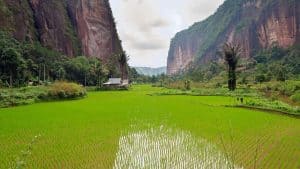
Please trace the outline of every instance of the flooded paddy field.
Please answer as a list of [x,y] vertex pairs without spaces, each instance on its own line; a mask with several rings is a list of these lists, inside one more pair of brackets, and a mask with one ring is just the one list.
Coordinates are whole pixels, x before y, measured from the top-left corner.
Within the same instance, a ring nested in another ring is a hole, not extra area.
[[107,92],[95,92],[89,93],[88,97],[82,100],[43,103],[6,109],[0,109],[0,169],[21,167],[31,169],[53,169],[62,168],[66,169],[81,168],[91,169],[98,168],[126,169],[131,168],[159,169],[170,168],[178,169],[185,168],[216,168],[220,169],[235,168],[249,168],[296,169],[300,168],[300,119],[274,114],[252,110],[224,107],[223,105],[233,102],[234,98],[226,97],[164,96],[152,96],[148,94],[165,90],[161,88],[153,88],[149,86],[135,86],[129,91]]

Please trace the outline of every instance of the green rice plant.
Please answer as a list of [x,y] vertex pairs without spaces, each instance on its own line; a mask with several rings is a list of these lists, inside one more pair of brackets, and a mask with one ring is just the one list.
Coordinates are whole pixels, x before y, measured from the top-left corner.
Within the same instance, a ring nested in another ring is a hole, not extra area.
[[[94,169],[108,169],[113,168],[118,164],[129,163],[125,159],[136,162],[132,164],[157,164],[167,164],[174,165],[173,160],[180,166],[186,164],[185,161],[190,162],[196,166],[204,159],[224,159],[225,151],[220,140],[220,132],[223,137],[223,142],[229,155],[227,159],[231,159],[233,164],[241,168],[249,168],[296,169],[300,164],[298,158],[300,154],[300,119],[277,114],[267,113],[261,110],[230,107],[223,106],[236,104],[236,97],[218,96],[169,95],[158,96],[154,93],[172,92],[171,89],[161,88],[142,85],[143,86],[134,86],[128,91],[89,92],[86,98],[74,100],[45,102],[23,106],[0,109],[0,168],[11,168],[16,158],[36,133],[43,133],[42,137],[33,147],[29,156],[24,160],[26,164],[24,168],[69,169],[77,168]],[[211,165],[221,165],[223,160],[212,160],[208,168],[215,168]],[[149,158],[159,161],[154,163]],[[206,158],[200,158],[203,154]],[[243,98],[247,101],[247,97]]]
[[36,135],[26,147],[25,149],[21,151],[20,155],[18,155],[15,161],[9,169],[22,169],[26,168],[26,161],[32,153],[33,147],[34,149],[34,146],[38,140],[41,136],[42,135]]

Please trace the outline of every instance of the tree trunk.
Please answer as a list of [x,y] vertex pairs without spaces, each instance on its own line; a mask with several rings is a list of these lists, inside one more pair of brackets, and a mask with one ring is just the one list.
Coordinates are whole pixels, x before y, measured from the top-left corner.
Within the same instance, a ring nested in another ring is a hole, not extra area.
[[234,69],[233,73],[232,86],[232,87],[233,92],[236,88],[236,74]]
[[86,74],[85,72],[85,76],[84,79],[85,77],[84,82],[84,86],[86,86],[87,80]]
[[46,67],[44,63],[43,70],[44,82],[45,84],[46,78]]
[[228,78],[228,88],[230,91],[234,91],[236,88],[236,77],[235,68],[233,67],[229,67]]
[[39,67],[38,70],[39,68],[38,73],[38,86],[40,82],[41,70],[41,65],[39,63]]
[[12,88],[13,83],[13,79],[12,70],[10,70],[10,88]]
[[102,87],[101,86],[101,78],[100,80],[101,77],[99,73],[98,75],[98,88]]

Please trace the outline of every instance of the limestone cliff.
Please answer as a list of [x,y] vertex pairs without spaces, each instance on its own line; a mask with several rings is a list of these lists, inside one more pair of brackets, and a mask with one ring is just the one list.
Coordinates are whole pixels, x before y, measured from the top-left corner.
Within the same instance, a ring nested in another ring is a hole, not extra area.
[[81,44],[83,53],[88,56],[93,56],[101,58],[105,61],[114,53],[120,53],[122,50],[121,43],[118,36],[115,24],[110,6],[108,0],[68,0],[68,8],[74,24],[75,24],[79,39],[81,40]]
[[200,64],[204,64],[212,60],[217,59],[216,52],[225,42],[240,44],[243,50],[242,57],[250,57],[254,55],[257,50],[268,48],[275,44],[285,48],[300,42],[300,1],[296,0],[226,0],[212,16],[202,22],[196,23],[188,29],[178,33],[172,40],[171,43],[168,58],[167,73],[170,75],[178,72],[186,68],[190,62],[196,61]]
[[119,53],[123,50],[117,33],[115,24],[111,9],[108,0],[0,0],[0,29],[12,32],[17,40],[24,41],[24,40],[33,41],[39,41],[42,45],[62,53],[70,57],[80,55],[100,58],[104,61],[108,60],[110,56],[116,53]]

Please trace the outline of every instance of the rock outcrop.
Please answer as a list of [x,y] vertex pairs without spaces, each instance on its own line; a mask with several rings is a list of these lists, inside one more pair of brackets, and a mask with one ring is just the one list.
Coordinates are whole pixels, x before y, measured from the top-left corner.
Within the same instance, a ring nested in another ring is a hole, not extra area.
[[98,58],[102,58],[106,62],[113,53],[120,53],[122,50],[121,43],[118,36],[115,23],[110,6],[108,0],[67,0],[70,14],[75,25],[77,30],[78,36],[81,41],[82,50],[85,55],[90,56],[94,56]]
[[188,29],[178,33],[172,40],[171,43],[168,57],[167,74],[171,75],[187,68],[190,62],[196,62],[200,64],[204,64],[212,60],[216,60],[218,57],[216,53],[225,42],[229,42],[239,44],[243,50],[242,57],[251,57],[259,50],[271,47],[275,44],[281,47],[286,48],[300,42],[300,1],[296,0],[226,0],[223,5],[220,6],[216,13],[205,20],[195,24]]
[[96,57],[106,61],[114,54],[122,52],[122,47],[117,32],[111,9],[108,0],[0,0],[0,29],[9,31],[13,33],[16,39],[23,41],[39,41],[44,46],[62,53],[70,57],[74,56],[83,55],[91,57]]

